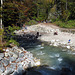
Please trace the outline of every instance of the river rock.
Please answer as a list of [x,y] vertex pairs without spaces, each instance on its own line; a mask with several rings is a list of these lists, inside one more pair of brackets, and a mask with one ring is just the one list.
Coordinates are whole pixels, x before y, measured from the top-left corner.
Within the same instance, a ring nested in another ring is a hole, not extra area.
[[23,75],[22,74],[24,70],[22,64],[18,64],[17,73],[18,71],[19,75]]
[[68,49],[70,49],[70,46],[67,46]]
[[16,58],[14,57],[9,57],[10,62],[12,62],[16,60]]
[[16,70],[15,73],[14,71],[12,75],[19,75],[19,74]]
[[0,57],[4,58],[2,57],[4,57],[4,53],[0,53]]
[[5,53],[5,57],[8,57],[9,55],[6,51]]
[[4,72],[5,70],[4,66],[3,68],[2,66],[0,69],[0,74]]
[[11,63],[10,66],[10,68],[15,69],[16,69],[16,65],[18,64],[15,63]]
[[[29,67],[30,65],[30,67],[35,65],[33,54],[32,54],[24,49],[25,48],[19,48],[15,46],[16,47],[11,48],[7,48],[5,53],[2,53],[0,56],[0,61],[1,59],[0,64],[0,75],[22,75],[22,74],[24,70],[25,69]],[[29,65],[28,66],[28,64],[29,64]]]
[[17,59],[18,57],[18,55],[14,54],[13,53],[13,57]]
[[9,49],[7,47],[6,52],[9,52]]
[[4,58],[0,57],[0,61]]
[[5,59],[4,58],[1,62],[5,65],[3,66],[7,66],[9,64],[9,60]]
[[57,43],[54,43],[53,46],[58,46]]
[[24,53],[20,53],[19,56],[20,58],[24,57]]
[[7,67],[5,73],[7,75],[9,75],[13,73],[14,71],[14,69],[9,67]]
[[54,43],[55,42],[55,38],[54,40],[51,40],[51,43]]
[[3,65],[0,61],[0,68],[4,66]]

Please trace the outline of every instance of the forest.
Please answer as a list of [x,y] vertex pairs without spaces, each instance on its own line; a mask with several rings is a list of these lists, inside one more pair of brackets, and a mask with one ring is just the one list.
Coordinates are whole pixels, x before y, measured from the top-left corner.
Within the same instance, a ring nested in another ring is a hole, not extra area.
[[7,42],[6,44],[7,41],[9,43],[13,41],[16,42],[15,40],[11,39],[4,34],[9,33],[7,34],[11,33],[13,35],[14,35],[13,32],[16,29],[20,29],[20,26],[21,28],[23,24],[29,25],[36,24],[39,22],[43,22],[46,21],[50,23],[53,23],[61,27],[66,28],[75,28],[75,0],[3,0],[3,1],[1,0],[0,2],[3,4],[0,4],[0,14],[1,12],[0,17],[0,47],[1,45],[0,50],[2,50],[2,48],[7,46]]

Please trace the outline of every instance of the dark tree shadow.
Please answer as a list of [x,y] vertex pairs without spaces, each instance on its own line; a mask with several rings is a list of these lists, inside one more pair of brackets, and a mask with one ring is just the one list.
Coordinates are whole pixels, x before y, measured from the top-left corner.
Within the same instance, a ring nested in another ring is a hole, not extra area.
[[[63,61],[67,64],[67,66],[63,64],[63,62],[59,66],[62,68],[60,70],[59,69],[50,69],[49,66],[46,65],[43,65],[38,67],[36,66],[36,67],[31,67],[31,68],[28,68],[22,73],[22,75],[75,75],[75,61],[71,60],[71,59],[65,58],[66,60]],[[69,66],[67,67],[67,66]],[[19,74],[18,74],[19,75]]]
[[16,40],[20,45],[20,46],[25,48],[26,49],[33,48],[37,45],[41,44],[42,42],[36,38],[41,37],[37,34],[25,33],[27,34],[21,35],[16,35],[14,39],[16,39]]

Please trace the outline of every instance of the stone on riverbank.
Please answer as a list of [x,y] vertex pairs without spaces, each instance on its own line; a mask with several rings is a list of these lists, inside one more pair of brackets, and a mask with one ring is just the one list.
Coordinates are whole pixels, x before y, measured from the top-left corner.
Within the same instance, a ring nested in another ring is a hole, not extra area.
[[[36,65],[36,63],[41,61],[37,61],[37,59],[34,59],[33,54],[30,53],[31,53],[25,50],[24,48],[21,47],[21,48],[19,48],[17,46],[15,46],[11,48],[8,48],[5,50],[5,53],[0,53],[0,58],[2,59],[0,60],[0,75],[10,75],[11,74],[11,75],[15,75],[16,73],[21,75],[24,70],[29,67],[37,66],[38,64]],[[37,62],[36,61],[37,61]],[[40,64],[39,64],[40,65]]]

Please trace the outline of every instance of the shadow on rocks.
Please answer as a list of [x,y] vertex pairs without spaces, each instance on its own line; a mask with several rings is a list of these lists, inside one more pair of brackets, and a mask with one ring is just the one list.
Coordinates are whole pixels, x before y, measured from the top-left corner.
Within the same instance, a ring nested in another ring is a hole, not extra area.
[[41,41],[37,39],[39,37],[38,34],[34,34],[29,33],[22,35],[17,35],[13,38],[21,45],[19,46],[26,48],[24,49],[34,48],[36,45],[41,44]]

